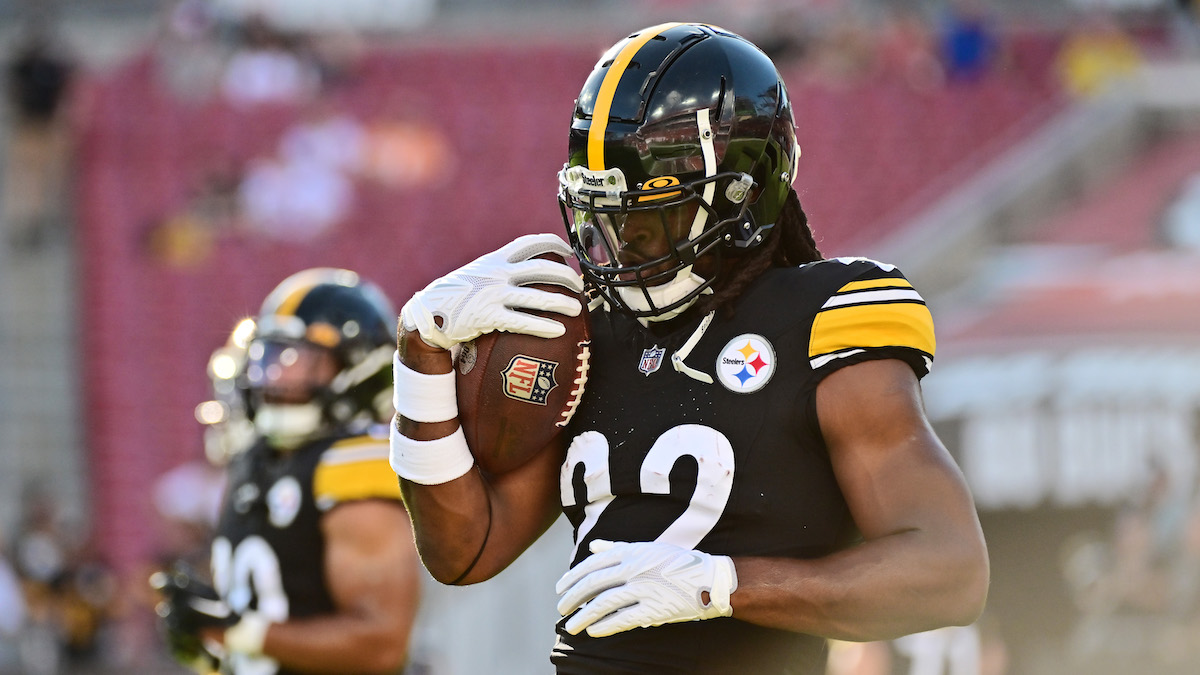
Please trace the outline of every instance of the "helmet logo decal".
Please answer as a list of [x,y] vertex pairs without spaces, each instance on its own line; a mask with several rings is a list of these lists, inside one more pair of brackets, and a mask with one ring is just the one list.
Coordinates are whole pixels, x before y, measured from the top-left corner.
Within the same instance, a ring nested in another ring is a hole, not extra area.
[[334,327],[327,323],[313,323],[308,326],[305,337],[309,342],[328,348],[334,348],[341,340],[341,336],[339,331]]
[[666,349],[656,346],[644,350],[639,363],[638,370],[648,376],[658,370],[661,365],[663,357]]
[[302,498],[299,482],[293,476],[285,476],[277,481],[268,491],[266,501],[270,523],[277,528],[284,528],[292,523],[300,510]]
[[663,23],[649,28],[630,38],[613,59],[601,83],[595,103],[592,122],[588,134],[588,147],[587,151],[589,168],[600,171],[605,167],[604,150],[604,141],[611,105],[618,85],[624,73],[636,54],[645,44],[658,35],[682,23]]
[[[645,190],[655,190],[680,185],[679,179],[674,176],[659,176],[647,181],[641,185],[640,189]],[[638,197],[638,203],[675,198],[681,194],[680,190],[667,193],[650,195]]]
[[744,334],[734,338],[721,350],[716,363],[716,371],[719,379],[726,388],[736,393],[750,393],[761,389],[771,378],[776,368],[776,356],[772,345],[763,337],[756,334]]
[[558,363],[519,354],[512,358],[507,367],[501,372],[504,394],[512,399],[544,406],[550,391],[556,386],[555,371]]

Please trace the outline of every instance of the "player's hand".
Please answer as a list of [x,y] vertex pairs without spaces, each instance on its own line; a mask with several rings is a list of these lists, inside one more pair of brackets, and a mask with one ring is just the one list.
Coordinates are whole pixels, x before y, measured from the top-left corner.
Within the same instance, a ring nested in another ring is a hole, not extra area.
[[562,286],[578,293],[582,291],[582,279],[570,266],[551,260],[533,259],[548,252],[570,258],[574,253],[560,237],[550,234],[522,236],[496,251],[485,255],[449,274],[434,281],[411,298],[402,309],[401,318],[405,330],[418,332],[426,343],[448,350],[455,344],[470,341],[485,333],[499,331],[527,334],[547,338],[560,337],[566,330],[560,322],[516,310],[520,309],[543,310],[576,317],[582,310],[580,300],[566,295],[527,287],[526,284],[545,283]]
[[168,570],[156,572],[150,579],[150,584],[162,597],[155,609],[159,628],[173,657],[181,663],[193,668],[206,664],[211,666],[215,661],[214,655],[206,646],[201,636],[202,630],[210,628],[223,630],[237,622],[239,618],[219,597],[213,588],[201,580],[192,568],[183,563],[176,563]]
[[[576,635],[584,630],[592,637],[602,637],[639,627],[645,627],[733,615],[729,597],[738,585],[733,561],[728,556],[716,556],[660,542],[615,542],[595,539],[589,547],[593,554],[570,570],[557,582],[556,591],[561,596],[556,608],[563,617],[579,609],[565,624],[566,631]],[[708,594],[708,602],[701,596]]]

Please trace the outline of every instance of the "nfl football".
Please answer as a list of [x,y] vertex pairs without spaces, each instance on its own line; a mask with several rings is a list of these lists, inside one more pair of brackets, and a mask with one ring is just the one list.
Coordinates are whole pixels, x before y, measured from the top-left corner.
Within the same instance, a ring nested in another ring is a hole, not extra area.
[[[489,333],[462,345],[455,362],[459,419],[467,441],[479,467],[490,474],[502,474],[521,466],[563,432],[583,394],[588,375],[590,352],[589,328],[586,309],[576,318],[549,312],[533,312],[564,323],[565,335],[551,339],[506,332]],[[568,289],[550,284],[531,284],[533,288],[560,293],[573,293]]]

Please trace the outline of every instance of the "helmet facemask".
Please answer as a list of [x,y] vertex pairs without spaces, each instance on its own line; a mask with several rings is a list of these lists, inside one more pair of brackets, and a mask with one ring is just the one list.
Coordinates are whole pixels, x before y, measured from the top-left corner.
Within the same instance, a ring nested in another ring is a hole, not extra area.
[[[652,179],[636,189],[596,190],[584,186],[596,182],[595,173],[579,166],[566,168],[560,174],[560,207],[585,278],[592,282],[606,302],[629,314],[652,321],[668,320],[685,310],[701,295],[712,291],[724,249],[730,243],[742,243],[730,233],[750,228],[747,197],[754,183],[748,175],[729,171],[683,183],[672,177]],[[637,220],[639,227],[652,227],[668,245],[665,251],[655,257],[634,254],[634,259],[621,260],[622,245],[635,236],[624,232],[631,218]],[[726,196],[727,207],[723,216],[713,204],[717,185]],[[614,185],[623,187],[625,179],[618,168],[604,173],[603,179],[615,179]],[[703,269],[695,269],[699,260]]]
[[334,353],[330,350],[307,342],[276,339],[256,339],[250,346],[246,371],[246,383],[251,396],[256,431],[277,447],[284,448],[294,447],[316,435],[324,426],[324,409],[331,396],[330,385],[340,368]]

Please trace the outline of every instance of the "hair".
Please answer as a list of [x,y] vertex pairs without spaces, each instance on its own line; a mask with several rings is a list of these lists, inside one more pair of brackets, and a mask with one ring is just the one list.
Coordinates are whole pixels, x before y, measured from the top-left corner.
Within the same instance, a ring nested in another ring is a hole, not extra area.
[[772,229],[764,244],[741,254],[726,254],[720,274],[729,274],[728,278],[713,294],[703,297],[698,304],[702,312],[716,310],[727,316],[733,312],[733,304],[750,285],[755,280],[769,269],[779,267],[790,267],[824,259],[818,248],[806,214],[801,205],[796,191],[792,189],[788,193],[776,224]]

